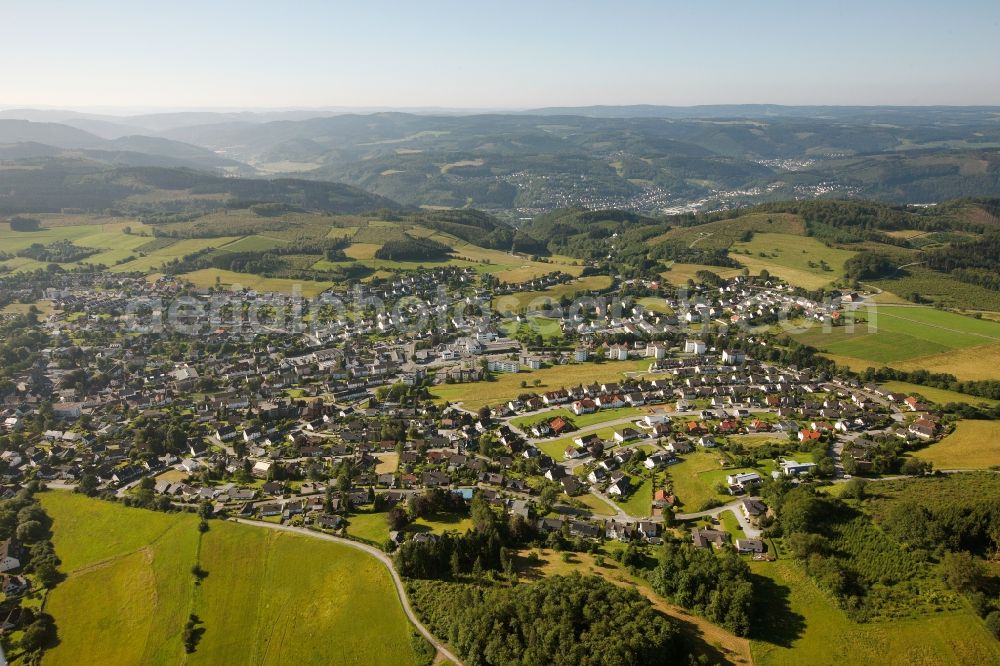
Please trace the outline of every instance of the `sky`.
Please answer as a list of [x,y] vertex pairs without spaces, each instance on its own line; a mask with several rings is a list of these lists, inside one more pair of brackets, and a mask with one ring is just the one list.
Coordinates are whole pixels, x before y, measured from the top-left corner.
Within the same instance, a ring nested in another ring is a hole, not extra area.
[[0,0],[0,108],[24,106],[111,110],[355,107],[507,109],[559,106],[646,104],[679,105],[748,103],[864,105],[1000,105],[1000,1],[800,0],[625,0],[597,2],[586,0],[357,0],[266,0]]

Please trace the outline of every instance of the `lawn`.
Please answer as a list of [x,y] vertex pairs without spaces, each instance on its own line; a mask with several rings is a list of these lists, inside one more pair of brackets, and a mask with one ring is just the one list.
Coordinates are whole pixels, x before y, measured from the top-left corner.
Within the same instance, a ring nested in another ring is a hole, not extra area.
[[389,538],[389,528],[387,520],[387,512],[364,512],[352,513],[348,519],[347,534],[354,537],[360,538],[381,546]]
[[[748,242],[734,243],[729,251],[732,257],[749,268],[751,272],[758,275],[763,268],[793,285],[809,289],[818,289],[843,276],[845,261],[853,256],[856,252],[828,247],[812,237],[778,233],[758,233]],[[824,270],[820,262],[825,262],[829,270]]]
[[751,567],[755,575],[755,588],[761,607],[769,609],[765,621],[756,627],[750,649],[756,666],[792,666],[829,664],[867,666],[871,664],[910,666],[914,664],[977,664],[1000,663],[1000,644],[988,634],[982,623],[971,611],[947,612],[921,618],[897,620],[890,623],[857,624],[848,619],[792,561],[780,560],[776,562],[752,562]]
[[[604,381],[622,381],[624,372],[644,371],[648,366],[648,361],[644,359],[633,361],[609,361],[601,364],[585,363],[562,365],[534,371],[524,371],[517,373],[500,373],[495,376],[496,381],[458,384],[443,384],[432,387],[431,392],[437,401],[462,402],[466,409],[475,410],[485,405],[495,405],[515,398],[520,394],[533,392],[538,393],[559,388]],[[521,381],[527,381],[528,388],[521,388]],[[535,379],[541,382],[537,388],[532,385]]]
[[[213,520],[209,532],[200,536],[194,514],[167,514],[134,509],[57,490],[39,496],[54,523],[54,544],[68,576],[48,597],[47,610],[55,617],[61,643],[46,654],[46,663],[156,664],[415,663],[408,625],[387,572],[377,560],[350,548],[305,537]],[[200,617],[204,631],[195,653],[185,656],[180,634],[190,612]],[[191,568],[197,562],[209,573],[199,585],[194,585]]]
[[[613,500],[623,511],[631,516],[639,518],[647,517],[651,514],[651,510],[653,491],[653,482],[651,477],[646,476],[642,478],[642,482],[628,497],[625,501],[612,497]],[[633,484],[637,479],[633,476],[632,480]]]
[[596,515],[605,516],[613,516],[617,513],[613,507],[596,496],[589,493],[585,493],[572,499],[584,505]]
[[763,477],[766,472],[762,469],[753,470],[746,468],[722,468],[719,455],[710,451],[698,450],[682,455],[682,462],[669,466],[667,470],[674,492],[678,499],[683,513],[697,512],[708,500],[718,500],[723,502],[733,499],[730,494],[717,492],[716,487],[720,482],[724,483],[727,475],[739,472],[758,471]]
[[522,429],[530,426],[542,420],[550,420],[557,417],[562,417],[570,421],[579,429],[614,420],[632,417],[638,418],[649,413],[652,409],[643,407],[623,407],[625,408],[599,410],[589,414],[576,415],[568,408],[559,408],[533,415],[518,417],[510,420],[511,424]]
[[938,442],[918,451],[914,455],[919,458],[929,461],[938,469],[987,469],[1000,466],[1000,421],[970,420],[963,420],[958,423],[955,431]]
[[399,459],[399,455],[396,453],[383,453],[376,456],[380,461],[376,467],[376,473],[380,474],[385,473],[395,473],[398,467]]
[[454,531],[463,534],[473,526],[472,519],[464,515],[442,514],[436,514],[426,518],[418,518],[405,528],[405,531],[414,533],[425,532],[433,532],[439,534],[448,531]]
[[720,513],[720,523],[726,532],[730,534],[733,544],[738,539],[745,538],[745,534],[738,519],[732,511],[728,510]]

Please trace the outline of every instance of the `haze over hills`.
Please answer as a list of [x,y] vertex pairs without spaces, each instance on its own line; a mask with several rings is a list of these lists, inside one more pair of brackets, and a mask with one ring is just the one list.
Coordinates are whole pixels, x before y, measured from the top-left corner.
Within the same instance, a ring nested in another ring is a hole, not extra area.
[[597,209],[616,207],[654,214],[723,208],[791,198],[860,197],[895,203],[929,203],[955,197],[992,195],[1000,184],[1000,107],[898,107],[739,105],[680,107],[628,106],[547,108],[505,113],[346,113],[323,109],[252,112],[188,112],[117,116],[50,110],[19,109],[0,112],[0,160],[83,158],[111,166],[183,167],[257,177],[290,177],[347,183],[410,206],[481,207],[516,218],[575,204]]

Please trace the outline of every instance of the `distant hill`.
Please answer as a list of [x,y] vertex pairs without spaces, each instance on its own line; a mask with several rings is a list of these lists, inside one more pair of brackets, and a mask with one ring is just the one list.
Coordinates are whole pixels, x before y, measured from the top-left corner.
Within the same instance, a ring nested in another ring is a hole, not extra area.
[[485,209],[513,220],[573,206],[595,209],[629,209],[648,214],[731,208],[784,199],[864,197],[894,203],[930,203],[963,196],[998,196],[994,153],[1000,148],[1000,107],[866,107],[743,105],[676,107],[640,106],[548,108],[516,113],[338,113],[334,110],[253,112],[181,112],[114,117],[59,111],[11,110],[0,114],[0,144],[37,143],[75,151],[102,151],[68,154],[112,166],[194,167],[247,176],[287,177],[345,183],[410,206]]
[[45,144],[61,148],[70,148],[74,149],[99,147],[105,142],[100,138],[82,130],[58,123],[38,122],[10,119],[0,119],[0,144],[12,144],[28,142]]
[[307,209],[336,213],[357,213],[379,209],[404,210],[397,202],[345,184],[291,179],[270,180],[222,177],[195,170],[143,166],[110,169],[89,159],[77,159],[40,157],[34,160],[24,160],[0,169],[0,214],[36,212],[57,212],[64,209],[78,209],[97,212],[112,210],[136,214],[198,212],[234,205],[244,206],[255,203],[284,203]]
[[[138,164],[169,167],[177,166],[207,169],[230,168],[240,169],[246,167],[238,161],[220,156],[206,148],[158,137],[134,135],[105,139],[80,129],[65,124],[9,119],[0,119],[0,145],[11,146],[23,143],[43,145],[64,151],[96,151],[82,154],[92,159],[110,164]],[[128,154],[142,154],[146,158],[137,158]],[[48,151],[49,155],[59,154]]]

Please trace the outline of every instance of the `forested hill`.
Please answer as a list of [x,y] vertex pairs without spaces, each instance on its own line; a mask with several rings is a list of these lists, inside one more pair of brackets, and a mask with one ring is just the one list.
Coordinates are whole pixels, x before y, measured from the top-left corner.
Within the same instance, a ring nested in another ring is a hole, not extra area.
[[0,172],[0,214],[57,212],[68,209],[90,212],[116,212],[126,214],[170,213],[210,210],[234,205],[243,206],[256,203],[279,203],[317,211],[346,214],[384,209],[400,211],[405,208],[391,199],[369,193],[359,188],[339,183],[293,179],[274,180],[224,177],[189,169],[151,167],[109,168],[89,160],[41,157],[9,163]]

